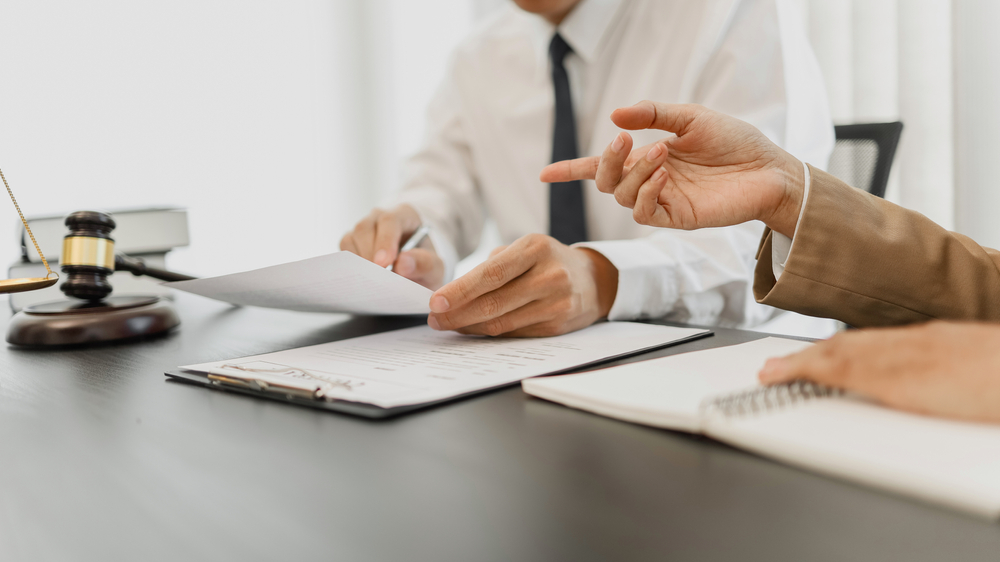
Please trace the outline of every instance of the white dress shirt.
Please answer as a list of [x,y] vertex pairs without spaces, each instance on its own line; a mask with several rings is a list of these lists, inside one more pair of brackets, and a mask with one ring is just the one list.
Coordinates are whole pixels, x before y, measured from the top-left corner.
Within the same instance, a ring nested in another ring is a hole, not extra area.
[[[600,155],[618,131],[608,116],[615,109],[644,100],[699,103],[750,122],[799,159],[824,168],[835,141],[823,81],[797,14],[786,0],[582,0],[557,29],[573,50],[566,60],[572,92],[580,155]],[[538,181],[539,171],[550,162],[554,117],[554,98],[547,47],[556,29],[543,19],[510,5],[480,26],[454,53],[449,73],[429,109],[428,137],[422,149],[406,163],[406,180],[397,201],[411,204],[432,229],[431,238],[451,278],[456,262],[476,249],[487,216],[494,218],[505,245],[529,233],[548,233],[548,185]],[[774,316],[774,309],[755,303],[751,291],[754,257],[763,227],[758,223],[688,232],[636,225],[629,210],[584,181],[588,233],[593,241],[579,244],[604,254],[619,271],[618,289],[610,320],[664,317],[701,324],[752,327]],[[634,131],[635,147],[666,137],[663,131]]]

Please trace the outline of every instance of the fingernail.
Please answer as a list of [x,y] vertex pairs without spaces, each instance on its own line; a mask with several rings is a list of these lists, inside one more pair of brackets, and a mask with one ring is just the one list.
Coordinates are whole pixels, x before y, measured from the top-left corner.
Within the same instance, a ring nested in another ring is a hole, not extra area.
[[428,318],[427,322],[429,326],[430,327],[435,330],[441,330],[441,328],[438,322],[434,316],[430,315]]
[[785,361],[780,358],[772,358],[767,361],[761,370],[758,376],[761,383],[765,384],[769,384],[780,380],[785,369]]
[[614,152],[620,152],[624,146],[623,134],[619,133],[612,143],[611,147]]
[[397,273],[401,275],[406,276],[414,272],[415,268],[415,261],[412,256],[403,253],[397,260],[394,270]]
[[654,147],[649,150],[646,156],[647,161],[654,161],[659,158],[662,154],[663,149],[662,148],[662,144],[658,143],[654,145]]
[[450,304],[448,300],[443,296],[439,295],[434,295],[430,301],[430,307],[433,312],[437,313],[441,313],[446,312],[450,308]]
[[658,167],[651,178],[651,181],[656,182],[660,182],[664,180],[666,176],[666,170],[662,167]]
[[374,262],[381,266],[385,266],[389,264],[385,263],[388,257],[386,250],[378,250],[374,256]]

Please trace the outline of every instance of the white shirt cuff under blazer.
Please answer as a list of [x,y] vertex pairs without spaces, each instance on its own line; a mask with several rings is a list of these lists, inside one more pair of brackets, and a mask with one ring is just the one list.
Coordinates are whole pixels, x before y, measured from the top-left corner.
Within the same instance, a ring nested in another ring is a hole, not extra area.
[[[614,109],[644,100],[701,104],[747,121],[798,158],[824,168],[835,141],[823,81],[793,2],[780,0],[583,0],[557,29],[574,51],[566,57],[581,155],[599,155],[619,131],[608,117]],[[451,272],[456,261],[476,250],[486,217],[494,218],[505,245],[529,233],[548,233],[548,185],[538,181],[539,171],[550,162],[554,116],[554,97],[547,49],[555,29],[542,18],[523,11],[510,2],[484,21],[454,52],[448,73],[429,108],[426,143],[405,165],[405,182],[397,200],[413,205],[433,230],[432,240]],[[619,287],[611,314],[613,320],[662,317],[705,324],[750,327],[772,318],[776,310],[755,303],[750,289],[755,255],[762,227],[759,223],[689,232],[653,228],[635,224],[631,212],[588,182],[584,182],[589,247],[605,255],[619,270]],[[664,138],[662,130],[633,132],[636,147]]]
[[[783,272],[792,248],[795,233],[793,231],[793,239],[774,231],[772,231],[772,269],[775,279],[778,280]],[[799,222],[801,223],[809,193],[811,179],[810,172],[808,165],[803,162],[804,174],[804,188],[800,210],[796,224],[796,233]]]

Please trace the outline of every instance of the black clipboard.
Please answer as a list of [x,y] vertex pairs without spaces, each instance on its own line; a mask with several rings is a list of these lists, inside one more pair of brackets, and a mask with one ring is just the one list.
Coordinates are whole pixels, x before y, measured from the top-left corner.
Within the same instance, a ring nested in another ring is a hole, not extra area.
[[[360,402],[332,399],[315,399],[273,390],[257,389],[229,384],[216,380],[209,379],[206,373],[178,369],[164,372],[169,380],[194,384],[213,389],[282,402],[289,404],[372,419],[386,419],[414,411],[481,394],[521,383],[519,381],[498,385],[448,397],[443,399],[415,404],[386,408]],[[679,340],[675,340],[603,358],[567,369],[547,373],[538,376],[560,375],[583,370],[620,359],[642,354],[651,351],[685,343],[714,335],[712,331],[705,331]]]

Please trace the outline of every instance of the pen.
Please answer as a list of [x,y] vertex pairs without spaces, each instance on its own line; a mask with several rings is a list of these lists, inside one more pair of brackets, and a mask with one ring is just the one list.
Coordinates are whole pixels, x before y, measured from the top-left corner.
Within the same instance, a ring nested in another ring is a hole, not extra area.
[[[429,233],[430,230],[428,226],[424,225],[418,228],[408,239],[400,249],[398,254],[400,254],[413,249],[420,244]],[[393,269],[393,264],[389,264],[386,269],[391,272]]]

